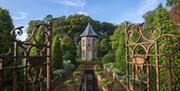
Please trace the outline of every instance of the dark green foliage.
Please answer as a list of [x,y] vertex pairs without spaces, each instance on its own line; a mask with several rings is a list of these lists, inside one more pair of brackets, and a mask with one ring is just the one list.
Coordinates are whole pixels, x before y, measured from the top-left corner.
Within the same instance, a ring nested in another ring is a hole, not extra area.
[[39,54],[39,52],[38,48],[34,47],[30,50],[30,54],[28,55],[33,56],[38,56]]
[[[9,13],[7,10],[0,7],[0,42],[1,40],[0,45],[0,54],[6,54],[10,48],[13,49],[14,45],[13,47],[13,43],[14,41],[13,40],[15,39],[15,35],[11,35],[11,31],[14,27],[13,22]],[[4,73],[4,83],[3,87],[4,85],[4,90],[6,91],[10,91],[12,90],[12,86],[13,78],[12,70],[5,70]],[[18,71],[17,69],[17,74],[19,78],[17,78],[18,82],[17,83],[18,87],[17,90],[21,90],[23,87],[23,79],[19,79],[22,78],[23,78],[23,69],[19,69]],[[13,62],[12,60],[14,59],[10,58],[4,58],[3,67],[6,68],[11,67],[13,66]],[[13,56],[13,50],[12,50],[9,55],[7,56]],[[21,65],[22,62],[20,61],[19,60],[17,65]]]
[[156,10],[155,11],[154,21],[153,22],[154,26],[160,28],[163,32],[164,33],[175,33],[175,25],[173,25],[172,20],[171,22],[169,14],[165,8],[162,8],[164,7],[160,4]]
[[81,42],[79,42],[77,46],[76,55],[77,53],[77,58],[80,59],[81,57]]
[[111,36],[112,46],[113,49],[116,49],[115,54],[115,59],[116,57],[115,62],[115,67],[121,69],[119,70],[124,71],[125,67],[125,37],[124,30],[123,30],[125,25],[124,24],[126,23],[122,23],[122,24],[118,26],[118,27],[115,31],[113,35]]
[[48,15],[42,20],[45,22],[47,22],[52,21],[53,17],[52,15]]
[[13,22],[9,13],[6,9],[2,9],[0,6],[0,42],[1,40],[0,44],[1,48],[0,49],[0,54],[4,54],[9,51],[7,50],[11,47],[12,49],[13,45],[13,38],[15,37],[10,34],[11,31],[14,27]]
[[[155,39],[157,36],[159,32],[155,31],[151,35],[150,31],[149,31],[152,26],[160,29],[161,31],[162,29],[162,33],[166,34],[177,34],[178,29],[176,27],[172,22],[170,18],[169,14],[165,8],[164,8],[161,3],[155,10],[149,12],[144,15],[145,21],[146,36],[151,39]],[[167,37],[165,38],[161,38],[161,39],[158,43],[160,51],[158,52],[161,53],[166,53],[170,51],[172,51],[171,52],[177,48],[177,46],[175,45],[171,45],[161,46],[165,43],[175,44],[178,42],[174,40],[176,39],[169,38],[171,37]],[[168,69],[164,68],[161,68],[160,71],[160,87],[161,91],[166,91],[167,89],[167,83],[168,85],[167,79],[167,75]],[[173,69],[172,73],[173,77],[173,90],[177,90],[179,87],[178,82],[179,76],[175,73],[179,73],[180,72],[176,69]],[[167,56],[161,56],[159,59],[161,64],[167,65],[167,61],[169,60]],[[151,82],[154,83],[155,83],[155,75],[152,73],[155,73],[155,68],[151,68]],[[171,57],[173,61],[172,63],[175,67],[176,66],[179,64],[178,59],[177,57]],[[151,63],[155,63],[155,58],[151,57],[150,60]],[[154,47],[152,47],[150,52],[152,53],[150,54],[154,54]],[[168,0],[168,2],[169,4],[175,1],[173,0]],[[151,90],[154,90],[155,88],[151,88]],[[153,87],[153,84],[151,84],[152,86]],[[149,36],[150,35],[152,36]]]
[[151,27],[155,26],[153,24],[155,12],[153,11],[149,11],[143,15],[144,21],[145,19],[144,25],[144,29],[147,31],[151,29]]
[[111,50],[111,47],[109,39],[106,38],[106,39],[99,40],[97,44],[97,52],[99,53],[97,53],[99,58],[101,58]]
[[[155,14],[153,24],[154,24],[156,28],[157,27],[161,29],[163,33],[174,34],[177,32],[175,25],[173,25],[172,20],[171,22],[169,14],[166,9],[161,6],[163,5],[159,5],[157,9],[155,10]],[[167,83],[168,83],[166,79],[167,75],[167,68],[166,70],[165,68],[160,70],[160,80],[161,86],[160,86],[162,91],[165,90],[167,90]],[[170,51],[172,51],[178,47],[174,45],[169,45],[165,47],[164,46],[160,46],[160,52],[163,53]],[[175,76],[172,78],[177,80],[173,80],[174,91],[175,90],[177,89],[179,85],[177,84],[178,82],[179,76],[174,74],[176,74],[177,71],[179,74],[179,70],[174,69],[172,73]],[[174,39],[166,37],[167,38],[163,38],[159,41],[159,45],[163,45],[163,43],[173,43],[171,44],[178,42],[174,40]],[[160,59],[160,63],[162,64],[166,64],[168,60],[169,60],[167,56],[162,56]],[[174,65],[178,65],[178,58],[174,57],[172,57],[173,63]]]
[[[102,55],[100,51],[101,58],[102,57],[107,53],[108,53],[110,48],[108,47],[111,45],[109,40],[109,36],[113,33],[116,26],[110,23],[97,21],[92,19],[91,17],[85,15],[79,14],[74,14],[74,15],[57,17],[58,18],[53,18],[52,23],[53,21],[53,28],[52,26],[53,32],[53,38],[57,35],[61,37],[61,38],[65,36],[63,35],[68,35],[68,36],[70,40],[71,44],[70,45],[68,41],[66,45],[66,42],[63,43],[64,40],[62,38],[62,46],[61,44],[62,49],[62,53],[64,54],[68,53],[73,55],[75,56],[77,52],[78,55],[76,56],[80,58],[80,50],[78,49],[76,52],[76,48],[81,48],[79,47],[81,46],[75,47],[76,45],[74,44],[78,44],[79,35],[83,32],[86,27],[88,23],[89,22],[90,22],[94,29],[96,33],[98,33],[101,37],[102,39],[106,37],[106,38],[108,42],[108,46],[107,47],[105,46],[101,43],[102,48],[106,47],[104,51],[104,48],[102,51]],[[33,26],[40,23],[44,21],[52,18],[52,15],[48,15],[42,20],[34,20],[29,22],[29,25],[28,29],[29,29],[28,33],[31,33],[33,29]],[[106,43],[105,45],[107,45],[107,41]]]
[[31,20],[28,24],[28,32],[27,30],[28,34],[31,34],[33,30],[35,25],[39,24],[43,21],[39,20]]
[[72,86],[70,85],[76,85],[80,82],[77,80],[70,79],[66,81],[65,80],[64,84],[70,86],[68,85]]
[[55,36],[54,40],[53,38],[52,49],[52,63],[53,69],[59,69],[63,68],[63,62],[61,48],[61,44],[58,36]]
[[[113,34],[113,35],[110,36],[110,38],[112,45],[112,49],[117,49],[118,48],[120,35],[119,34],[124,31],[124,29],[125,23],[121,23],[115,30]],[[124,36],[124,35],[123,34],[123,36]]]
[[[71,38],[66,34],[67,35],[64,35],[61,41],[61,46],[63,54],[63,60],[70,60],[73,62],[71,63],[75,63],[76,51],[74,44]],[[65,55],[65,57],[66,58],[66,57],[69,58],[71,59],[65,59],[64,58]],[[71,57],[71,56],[72,56],[73,57]]]
[[101,25],[101,32],[102,30],[101,34],[104,36],[108,37],[108,36],[113,34],[113,33],[116,28],[117,27],[113,25],[113,24],[105,22],[102,22]]
[[112,87],[113,86],[113,82],[112,79],[104,78],[101,80],[100,79],[100,84],[101,86],[105,86]]
[[[42,33],[45,31],[43,27],[40,27],[38,30],[37,34],[35,34],[35,36],[37,43],[34,41],[32,42],[35,44],[42,44],[46,41],[45,40],[44,36],[42,36]],[[30,56],[36,56],[40,55],[40,49],[36,48],[38,47],[33,47],[30,51]]]
[[71,63],[75,64],[75,56],[71,54],[67,53],[63,55],[63,60],[71,60]]
[[65,30],[66,20],[66,16],[61,16],[63,17],[54,18],[53,21],[53,36],[58,35],[61,37],[64,33],[65,35]]
[[[110,23],[104,22],[100,23],[102,22],[94,20],[90,17],[82,14],[73,14],[75,15],[66,16],[68,17],[64,16],[58,17],[57,18],[53,18],[53,35],[56,36],[54,35],[59,35],[61,37],[65,34],[67,34],[72,38],[80,37],[78,36],[83,32],[86,27],[89,21],[91,23],[96,33],[100,34],[103,38],[104,36],[108,37],[113,33],[115,28],[116,28],[116,26]],[[33,26],[42,22],[43,21],[47,20],[52,18],[52,15],[48,15],[42,20],[36,20],[30,21],[28,25],[29,25],[28,29],[29,29],[28,33],[31,33],[33,29]]]
[[116,52],[116,56],[115,67],[120,68],[121,71],[125,69],[125,38],[124,34],[125,36],[124,31],[120,30],[122,32],[118,35],[120,35],[119,40],[118,46]]
[[[14,27],[12,19],[8,11],[9,10],[4,9],[0,7],[0,42],[1,40],[0,45],[0,54],[6,54],[8,52],[9,48],[13,49],[13,39],[16,37],[11,35],[11,31]],[[2,80],[4,80],[4,84],[3,85],[5,90],[7,91],[11,91],[12,83],[13,79],[12,70],[7,70],[4,73],[4,77],[6,78]],[[13,65],[12,58],[5,58],[3,64],[4,62],[3,67],[5,68],[14,66]],[[13,51],[11,51],[10,55],[7,56],[13,56]],[[19,81],[18,84],[23,82],[21,81]],[[22,87],[22,85],[18,86],[21,87]]]
[[84,30],[88,23],[88,22],[92,22],[93,21],[89,16],[78,14],[74,14],[76,15],[71,15],[67,17],[66,22],[66,26],[64,26],[65,30],[65,33],[68,33],[71,38],[74,38],[80,35]]
[[168,2],[166,4],[167,6],[171,6],[177,2],[180,2],[180,0],[165,0]]
[[115,56],[112,54],[106,54],[102,59],[103,64],[110,63],[115,61]]
[[66,34],[65,34],[62,39],[61,41],[61,45],[65,45],[64,50],[68,50],[69,48],[69,50],[74,48],[73,40]]

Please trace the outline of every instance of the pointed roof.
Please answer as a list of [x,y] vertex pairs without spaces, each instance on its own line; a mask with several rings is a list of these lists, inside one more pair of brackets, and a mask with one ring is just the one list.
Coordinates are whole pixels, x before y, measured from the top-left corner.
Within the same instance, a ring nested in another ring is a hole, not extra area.
[[89,22],[88,23],[88,24],[86,28],[82,34],[81,33],[80,37],[86,36],[90,36],[99,37],[99,35],[98,34],[94,32],[94,30]]

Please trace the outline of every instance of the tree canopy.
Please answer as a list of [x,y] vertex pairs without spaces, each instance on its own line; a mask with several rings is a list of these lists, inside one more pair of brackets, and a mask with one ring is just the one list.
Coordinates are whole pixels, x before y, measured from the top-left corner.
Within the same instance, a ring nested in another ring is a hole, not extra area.
[[2,48],[0,48],[0,54],[2,54],[8,52],[8,50],[11,46],[12,48],[13,41],[12,41],[14,37],[10,34],[11,31],[14,27],[12,19],[8,11],[8,10],[1,8],[0,9],[0,42],[1,40],[0,45]]

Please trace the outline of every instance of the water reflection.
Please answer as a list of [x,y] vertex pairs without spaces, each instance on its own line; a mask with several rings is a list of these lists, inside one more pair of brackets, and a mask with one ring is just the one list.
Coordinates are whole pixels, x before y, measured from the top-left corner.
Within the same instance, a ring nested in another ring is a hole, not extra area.
[[94,71],[92,70],[85,70],[82,82],[80,91],[99,91],[98,88],[97,82],[95,76]]

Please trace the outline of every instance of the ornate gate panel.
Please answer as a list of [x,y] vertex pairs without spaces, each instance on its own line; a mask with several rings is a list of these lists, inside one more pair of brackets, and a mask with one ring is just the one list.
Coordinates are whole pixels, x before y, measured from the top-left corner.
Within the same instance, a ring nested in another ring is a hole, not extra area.
[[129,24],[127,23],[125,27],[125,31],[126,51],[126,90],[129,91],[161,91],[174,91],[178,89],[180,89],[178,85],[179,83],[178,79],[180,79],[180,78],[176,72],[180,72],[180,44],[179,39],[180,41],[180,35],[166,34],[164,32],[157,28],[151,28],[153,29],[147,31],[143,29],[142,25],[136,24]]
[[[14,48],[9,48],[12,49],[6,54],[1,54],[0,57],[0,91],[4,91],[4,84],[7,84],[3,81],[9,77],[5,77],[4,74],[7,71],[11,71],[11,75],[13,76],[12,81],[12,86],[13,87],[9,86],[9,90],[12,91],[18,91],[18,89],[21,89],[21,91],[45,91],[51,91],[51,54],[52,34],[52,22],[45,22],[47,23],[42,23],[34,26],[34,29],[32,30],[32,34],[28,37],[26,41],[14,40]],[[12,36],[15,35],[19,35],[19,36],[23,34],[23,27],[18,27],[11,31]],[[3,67],[3,64],[8,61],[5,60],[8,58],[12,58],[11,63],[13,63],[13,67]],[[42,40],[43,38],[43,41],[38,39],[37,34],[40,33],[41,37]],[[12,54],[11,50],[15,50],[13,56],[10,55],[11,52]],[[18,84],[21,79],[23,81],[23,85],[21,82],[21,84]],[[43,28],[43,31],[39,32],[41,27],[42,30]],[[23,88],[19,88],[20,85],[22,85]],[[18,76],[22,73],[22,77]]]

